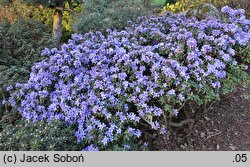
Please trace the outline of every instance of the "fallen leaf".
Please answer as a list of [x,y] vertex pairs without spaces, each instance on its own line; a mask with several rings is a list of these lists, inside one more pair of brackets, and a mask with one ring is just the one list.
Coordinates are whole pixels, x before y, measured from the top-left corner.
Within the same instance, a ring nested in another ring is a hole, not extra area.
[[207,121],[210,121],[210,118],[209,118],[205,116],[204,115],[204,119]]
[[236,147],[234,146],[230,146],[228,147],[232,150],[236,150]]

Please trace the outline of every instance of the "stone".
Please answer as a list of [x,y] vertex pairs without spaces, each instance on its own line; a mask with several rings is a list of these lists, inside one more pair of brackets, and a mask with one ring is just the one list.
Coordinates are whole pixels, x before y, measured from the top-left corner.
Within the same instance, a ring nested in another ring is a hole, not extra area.
[[186,14],[186,17],[191,18],[191,17],[195,17],[200,20],[209,18],[220,19],[221,17],[220,18],[220,13],[218,9],[212,4],[208,3],[205,3],[205,4],[194,7],[188,10]]

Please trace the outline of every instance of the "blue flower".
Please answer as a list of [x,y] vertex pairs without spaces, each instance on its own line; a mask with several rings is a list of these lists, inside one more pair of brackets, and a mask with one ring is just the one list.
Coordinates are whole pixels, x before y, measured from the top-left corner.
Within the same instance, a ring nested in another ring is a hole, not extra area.
[[171,95],[175,95],[175,91],[176,90],[172,89],[168,91],[168,94]]
[[191,38],[187,40],[187,46],[191,48],[193,48],[197,47],[197,41],[193,38]]
[[5,89],[8,91],[9,91],[13,90],[13,86],[9,86]]
[[220,82],[216,81],[218,82],[213,82],[212,85],[212,87],[216,88],[220,88],[221,86]]
[[82,150],[85,151],[99,151],[98,147],[96,147],[92,144],[88,146],[84,149]]
[[231,60],[231,56],[228,54],[223,54],[222,57],[225,62],[227,62]]
[[177,117],[179,113],[180,112],[176,109],[174,109],[173,112],[174,116]]

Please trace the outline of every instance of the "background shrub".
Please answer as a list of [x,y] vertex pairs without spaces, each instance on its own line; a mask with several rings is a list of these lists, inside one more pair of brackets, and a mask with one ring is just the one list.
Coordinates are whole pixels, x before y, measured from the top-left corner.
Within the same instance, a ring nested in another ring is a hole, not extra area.
[[84,9],[81,14],[77,17],[76,18],[73,27],[77,33],[83,34],[90,31],[100,31],[105,32],[107,28],[108,29],[116,29],[120,30],[124,28],[129,24],[126,23],[130,20],[135,21],[138,16],[146,15],[146,11],[141,2],[137,1],[133,1],[113,0],[96,0],[94,1],[86,1],[84,4]]
[[49,122],[43,121],[34,122],[28,121],[24,119],[19,119],[21,120],[16,121],[14,125],[9,123],[0,134],[0,150],[9,151],[28,151],[26,150],[35,151],[80,151],[83,147],[81,143],[77,143],[76,137],[74,135],[75,128],[71,125],[66,127],[63,122],[53,120]]
[[250,2],[247,0],[237,0],[239,1],[231,0],[178,0],[174,3],[167,3],[163,10],[163,13],[169,11],[175,13],[183,12],[188,10],[194,8],[198,7],[205,3],[210,3],[214,5],[218,8],[221,9],[222,7],[227,5],[233,8],[240,8],[245,9],[246,13],[246,16],[250,17]]
[[[76,2],[73,2],[73,9],[75,12],[75,14],[68,11],[64,11],[63,13],[62,26],[63,33],[62,40],[63,42],[67,42],[73,32],[74,32],[72,28],[73,21],[78,13],[79,13],[83,10],[83,6],[81,5],[77,5]],[[53,25],[53,15],[55,11],[49,8],[41,8],[35,7],[37,8],[32,7],[34,8],[34,12],[32,14],[32,18],[33,18],[40,21],[44,24],[45,24],[48,29],[48,33],[49,31],[51,33]],[[69,8],[68,4],[66,4],[65,8]],[[28,6],[31,7],[33,6]]]
[[6,22],[0,24],[0,56],[1,54],[0,67],[1,71],[0,76],[1,77],[0,86],[2,89],[6,89],[6,85],[11,85],[17,82],[23,82],[29,75],[30,69],[34,62],[41,60],[41,56],[40,53],[43,48],[49,46],[53,47],[51,38],[50,34],[46,33],[46,27],[38,21],[30,19],[21,19],[14,23],[10,23]]
[[[0,56],[1,54],[0,63],[0,101],[7,100],[10,94],[6,90],[6,86],[14,85],[18,82],[25,82],[29,77],[30,71],[32,66],[34,62],[42,60],[40,53],[44,47],[53,47],[53,39],[51,39],[51,35],[46,32],[46,27],[40,22],[35,20],[29,19],[21,19],[12,23],[8,22],[4,22],[0,23]],[[0,131],[8,125],[15,126],[15,122],[21,120],[21,115],[14,109],[9,108],[5,105],[0,104]]]
[[[56,11],[42,6],[36,6],[30,5],[26,3],[21,0],[11,0],[13,1],[7,0],[0,0],[0,22],[7,21],[13,23],[20,19],[20,18],[31,19],[39,21],[44,24],[45,27],[46,25],[46,32],[51,33],[52,33],[53,19],[53,15]],[[74,19],[74,14],[73,14],[68,11],[64,11],[63,14],[63,19],[62,24],[63,34],[62,41],[66,41],[70,38],[70,34],[73,33],[72,26],[71,28],[73,17]],[[77,5],[76,2],[73,2],[73,8],[76,13],[82,11],[82,7],[81,5]],[[67,4],[66,7],[68,8]]]
[[0,22],[7,21],[12,23],[16,21],[20,18],[28,18],[32,17],[32,15],[34,8],[30,7],[27,5],[21,2],[21,0],[0,0]]

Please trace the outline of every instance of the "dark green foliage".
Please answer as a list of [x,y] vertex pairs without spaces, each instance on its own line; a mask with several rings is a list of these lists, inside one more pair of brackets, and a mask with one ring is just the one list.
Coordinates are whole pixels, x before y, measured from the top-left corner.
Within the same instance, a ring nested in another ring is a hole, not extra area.
[[123,145],[123,146],[116,144],[109,147],[106,151],[149,151],[148,144],[149,143],[145,143],[145,142],[141,140],[136,143],[134,142],[129,142],[129,145]]
[[45,31],[46,29],[44,25],[37,21],[30,19],[21,19],[13,24],[6,22],[0,24],[0,69],[0,118],[1,119],[0,130],[3,126],[3,123],[9,124],[14,122],[19,119],[20,119],[20,115],[19,115],[2,104],[2,100],[6,100],[8,98],[8,94],[6,92],[6,87],[14,84],[18,82],[24,82],[28,78],[30,71],[31,67],[33,63],[42,59],[40,55],[41,50],[48,46],[53,47],[53,41],[50,35]]
[[35,151],[53,151],[51,150],[59,151],[68,150],[66,151],[76,150],[80,151],[82,148],[81,143],[77,143],[74,134],[75,129],[72,125],[67,127],[65,126],[63,122],[53,120],[49,123],[45,121],[39,121],[34,123],[32,122],[28,122],[27,120],[21,119],[14,125],[10,124],[4,128],[4,129],[0,134],[0,150],[4,150],[7,151],[11,150],[18,151],[28,151],[26,150]]
[[0,5],[7,5],[12,2],[10,1],[12,0],[0,0]]
[[135,21],[138,16],[146,15],[146,11],[142,4],[137,1],[130,1],[116,0],[118,1],[110,0],[96,0],[94,1],[86,1],[83,12],[76,18],[73,27],[77,33],[79,33],[83,34],[90,31],[103,31],[103,32],[107,29],[116,29],[120,30],[127,26],[127,22],[130,20]]
[[244,65],[240,65],[237,67],[228,67],[227,80],[226,78],[223,82],[223,87],[225,87],[221,90],[220,90],[222,95],[227,95],[227,94],[232,92],[236,90],[239,85],[243,86],[248,84],[250,80],[250,77],[245,70],[246,70]]
[[178,0],[166,0],[165,6],[167,4],[173,4]]
[[238,54],[240,58],[240,61],[244,63],[250,63],[250,46],[246,46],[248,47],[238,49],[240,50]]
[[5,22],[0,25],[0,56],[1,54],[0,63],[0,72],[1,70],[0,76],[1,80],[0,81],[0,85],[1,89],[5,89],[6,85],[10,85],[17,82],[21,82],[25,80],[29,75],[29,71],[34,62],[41,60],[40,51],[46,47],[51,46],[53,42],[50,35],[46,31],[45,26],[38,21],[30,19],[21,19],[13,24]]

